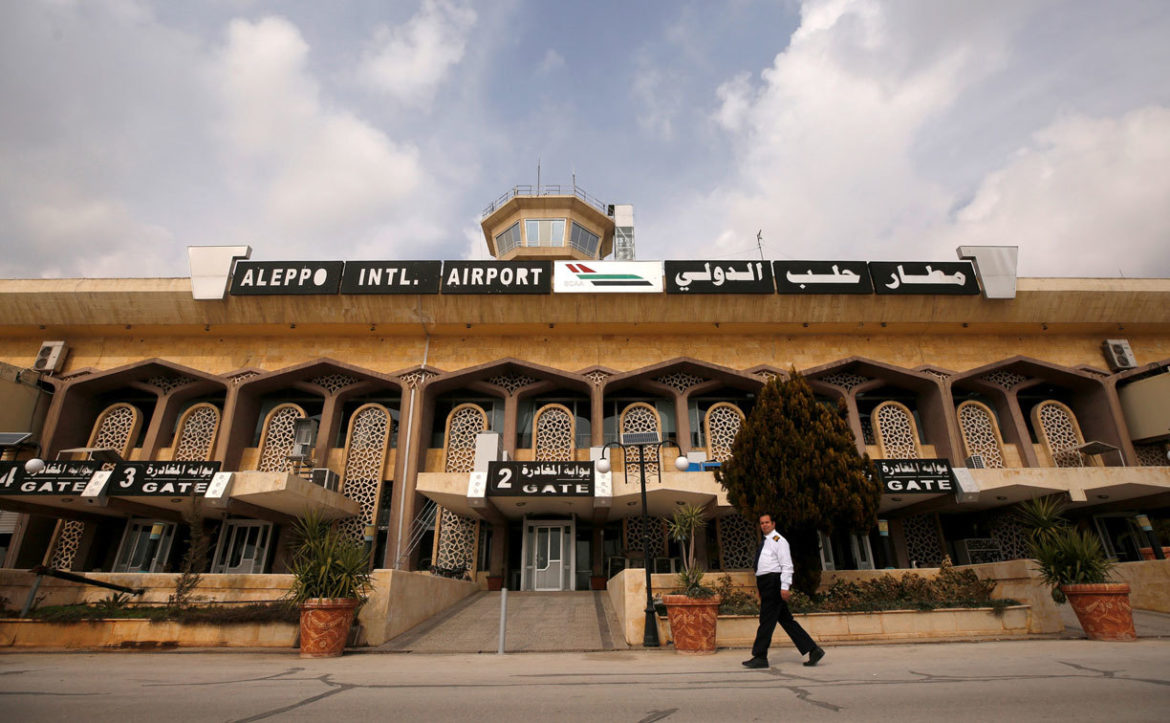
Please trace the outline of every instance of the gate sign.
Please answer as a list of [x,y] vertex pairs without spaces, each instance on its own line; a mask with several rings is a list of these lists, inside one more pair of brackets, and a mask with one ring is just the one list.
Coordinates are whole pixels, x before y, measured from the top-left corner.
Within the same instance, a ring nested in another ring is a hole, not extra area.
[[873,459],[879,477],[883,484],[883,492],[887,494],[918,494],[954,492],[957,488],[957,483],[949,462],[945,459]]
[[487,496],[564,497],[594,497],[594,462],[531,462],[510,461],[506,462],[488,462]]
[[118,463],[111,474],[105,493],[110,496],[167,496],[204,495],[213,477],[220,469],[220,461],[204,462],[128,462]]
[[24,461],[0,463],[0,494],[49,495],[80,495],[91,478],[102,466],[100,462],[86,461],[47,461],[45,469],[36,474],[30,474],[24,470]]

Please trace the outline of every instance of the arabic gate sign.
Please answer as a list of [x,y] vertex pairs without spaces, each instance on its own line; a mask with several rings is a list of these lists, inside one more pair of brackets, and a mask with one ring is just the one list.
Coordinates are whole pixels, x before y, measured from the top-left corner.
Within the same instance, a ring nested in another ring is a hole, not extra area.
[[980,292],[973,265],[967,261],[957,262],[869,262],[869,268],[875,292],[879,294],[943,294],[974,295]]
[[957,483],[952,469],[947,459],[936,458],[932,459],[877,459],[873,460],[883,487],[883,492],[887,494],[928,494],[954,492],[957,488]]
[[564,497],[592,497],[594,493],[594,462],[497,462],[488,463],[487,484],[487,496]]
[[0,462],[0,494],[19,495],[79,495],[91,478],[102,466],[101,462],[85,461],[57,461],[47,462],[44,470],[36,474],[29,474],[24,469],[24,461],[17,462]]
[[699,294],[722,293],[774,293],[771,265],[764,261],[693,260],[689,261],[666,260],[665,265],[665,283],[667,293],[686,293]]
[[873,294],[873,289],[866,262],[862,261],[773,261],[777,291],[782,294]]
[[193,494],[203,495],[215,474],[220,468],[220,461],[203,462],[125,462],[116,464],[109,478],[106,494],[110,496],[181,496]]

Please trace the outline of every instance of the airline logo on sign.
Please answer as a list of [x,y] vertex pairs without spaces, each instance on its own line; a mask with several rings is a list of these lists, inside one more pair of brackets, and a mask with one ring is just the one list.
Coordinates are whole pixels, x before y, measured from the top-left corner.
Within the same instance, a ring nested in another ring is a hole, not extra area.
[[660,293],[664,291],[662,262],[611,262],[601,261],[584,263],[580,262],[556,261],[554,268],[554,292],[567,293]]

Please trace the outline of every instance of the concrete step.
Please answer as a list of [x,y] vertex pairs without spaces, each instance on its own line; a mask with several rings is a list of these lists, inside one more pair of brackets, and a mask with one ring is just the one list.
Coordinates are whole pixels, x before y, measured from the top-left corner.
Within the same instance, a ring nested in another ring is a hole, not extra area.
[[[505,640],[505,652],[607,651],[627,648],[607,593],[603,591],[581,591],[577,592],[508,592]],[[379,647],[383,652],[444,653],[497,652],[499,643],[499,623],[502,592],[480,592]]]

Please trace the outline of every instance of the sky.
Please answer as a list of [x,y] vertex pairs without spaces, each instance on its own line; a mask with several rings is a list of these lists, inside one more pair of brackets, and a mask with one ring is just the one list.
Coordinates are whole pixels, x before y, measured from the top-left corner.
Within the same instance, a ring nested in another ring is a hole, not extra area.
[[479,222],[485,207],[517,185],[573,185],[604,202],[633,204],[638,259],[767,259],[954,260],[957,245],[1018,245],[1021,276],[1170,277],[1170,3],[1160,0],[771,0],[595,0],[584,2],[533,0],[208,0],[177,3],[141,0],[26,0],[0,3],[0,278],[188,276],[187,245],[251,245],[253,260],[359,260],[488,258]]

